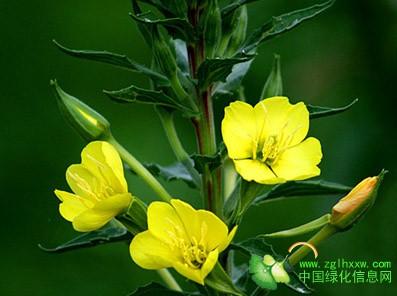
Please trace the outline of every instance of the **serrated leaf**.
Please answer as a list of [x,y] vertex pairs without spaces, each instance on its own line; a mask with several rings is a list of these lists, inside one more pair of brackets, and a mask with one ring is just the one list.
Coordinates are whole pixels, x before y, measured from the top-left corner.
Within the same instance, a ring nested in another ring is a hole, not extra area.
[[205,279],[205,284],[218,291],[222,293],[225,293],[238,296],[243,296],[242,292],[236,287],[234,285],[230,277],[229,276],[222,267],[218,261],[215,266],[211,272]]
[[39,248],[46,252],[55,253],[60,253],[77,249],[91,247],[98,245],[105,244],[122,241],[129,241],[132,237],[128,232],[126,228],[117,221],[113,220],[110,222],[101,229],[83,234],[71,240],[56,247],[52,248],[45,247],[39,243]]
[[358,99],[355,99],[349,104],[343,107],[336,108],[326,107],[315,106],[308,104],[307,107],[308,110],[310,115],[310,119],[314,119],[328,116],[337,114],[346,111],[352,107],[352,106],[358,102]]
[[194,180],[184,164],[178,162],[168,166],[162,166],[158,164],[145,164],[145,167],[155,176],[157,176],[168,182],[171,181],[175,181],[180,180],[186,183],[189,187],[194,188],[198,188],[199,184]]
[[269,191],[265,193],[258,196],[255,200],[254,204],[260,204],[269,200],[274,199],[278,199],[292,197],[303,196],[324,195],[339,194],[343,194],[348,193],[351,189],[351,187],[337,183],[321,180],[308,180],[306,181],[291,181],[281,184],[276,185]]
[[159,85],[164,86],[169,86],[170,84],[168,78],[163,75],[148,68],[147,67],[133,61],[126,56],[105,51],[85,50],[76,50],[67,48],[57,42],[58,41],[53,40],[56,46],[63,52],[71,56],[84,59],[89,60],[95,61],[115,66],[132,71],[144,74],[154,81]]
[[120,90],[113,91],[109,91],[105,90],[103,92],[107,95],[113,100],[123,103],[142,103],[147,104],[158,105],[181,111],[188,114],[194,114],[194,111],[190,110],[189,107],[186,107],[171,97],[167,95],[161,90],[158,91],[140,88],[136,86],[132,85],[128,87]]
[[201,64],[198,70],[198,82],[201,89],[205,89],[211,84],[215,82],[225,82],[229,75],[231,75],[233,71],[232,71],[234,66],[251,60],[256,56],[254,55],[244,55],[246,56],[232,58],[220,59],[222,58],[207,59]]
[[154,19],[150,19],[146,16],[149,15],[146,13],[138,15],[130,13],[130,15],[136,22],[141,23],[147,25],[160,25],[164,27],[172,37],[184,40],[188,42],[194,41],[196,37],[195,35],[195,31],[193,27],[186,18],[174,18]]
[[292,29],[296,27],[303,22],[312,18],[324,11],[333,5],[334,1],[335,0],[332,0],[319,4],[314,5],[307,8],[301,9],[272,18],[272,19],[263,25],[259,28],[255,30],[247,40],[243,48],[245,52],[250,52],[255,49],[263,42],[273,38]]
[[196,293],[184,292],[182,292],[171,290],[158,283],[153,282],[138,288],[133,292],[127,295],[130,296],[160,296],[158,295],[165,296],[180,296],[184,295],[187,296],[200,295]]

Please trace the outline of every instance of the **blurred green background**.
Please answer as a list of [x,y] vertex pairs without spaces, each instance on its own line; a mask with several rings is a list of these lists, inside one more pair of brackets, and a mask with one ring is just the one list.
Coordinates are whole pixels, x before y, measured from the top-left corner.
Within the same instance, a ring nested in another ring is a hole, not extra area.
[[[57,255],[42,253],[37,246],[38,242],[52,247],[77,235],[69,224],[58,215],[58,201],[53,194],[54,188],[67,189],[64,174],[67,166],[80,161],[79,154],[85,142],[66,124],[59,112],[49,85],[50,78],[57,78],[63,88],[93,106],[110,120],[116,137],[140,160],[170,164],[173,157],[157,117],[150,107],[139,105],[117,105],[102,95],[101,90],[122,88],[133,82],[139,85],[148,85],[143,77],[104,65],[82,61],[63,55],[50,43],[53,38],[72,48],[103,49],[125,54],[142,63],[149,64],[149,51],[128,14],[131,5],[128,0],[71,0],[67,1],[0,1],[0,63],[3,73],[0,80],[1,118],[1,192],[0,295],[123,295],[149,280],[159,280],[155,273],[138,269],[129,256],[127,246],[121,243]],[[396,142],[395,84],[397,77],[397,4],[396,0],[364,1],[339,1],[329,11],[281,37],[264,44],[244,84],[250,102],[256,102],[271,66],[273,53],[281,54],[285,93],[292,99],[325,106],[342,106],[357,97],[361,101],[348,112],[341,115],[312,121],[311,134],[320,139],[323,146],[324,158],[321,164],[323,178],[351,185],[368,176],[377,174],[383,167],[391,170],[383,185],[376,205],[363,221],[349,232],[338,235],[320,248],[320,259],[381,260],[397,263],[396,212]],[[269,232],[304,223],[327,212],[336,201],[337,197],[322,197],[269,203],[266,207],[253,208],[241,227],[238,239],[261,233]],[[249,7],[250,29],[262,23],[271,16],[313,4],[315,0],[286,1],[257,1]],[[389,285],[316,285],[317,295],[397,295],[397,284]],[[175,183],[168,186],[174,195],[189,199],[198,206],[197,195],[183,184]],[[129,176],[130,190],[148,200],[155,196],[137,178]],[[182,119],[178,119],[181,134],[190,152],[195,148],[192,129]],[[283,253],[292,240],[274,242]],[[225,102],[218,102],[217,107],[221,115]],[[287,289],[278,295],[293,295]]]

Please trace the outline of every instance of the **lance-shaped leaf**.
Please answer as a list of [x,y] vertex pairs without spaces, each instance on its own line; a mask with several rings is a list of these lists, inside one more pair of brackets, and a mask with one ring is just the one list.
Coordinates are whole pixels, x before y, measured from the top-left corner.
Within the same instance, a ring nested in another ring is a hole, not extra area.
[[267,243],[263,237],[255,237],[244,240],[238,243],[232,243],[231,246],[232,248],[242,252],[247,255],[249,256],[254,255],[260,256],[262,257],[267,254],[271,254],[273,257],[282,258],[282,257],[275,252],[271,244]]
[[312,18],[319,14],[334,4],[334,0],[331,0],[326,2],[319,4],[314,5],[310,7],[298,10],[285,14],[276,17],[272,17],[272,19],[254,31],[248,39],[244,46],[244,52],[250,52],[263,42],[277,36],[294,28],[303,22]]
[[128,232],[126,228],[118,222],[114,220],[111,221],[101,229],[83,234],[71,240],[56,247],[52,248],[45,247],[39,243],[39,248],[46,252],[55,253],[60,253],[77,249],[91,247],[98,245],[122,241],[128,241],[133,237]]
[[223,142],[222,142],[218,149],[218,152],[214,155],[206,155],[194,154],[190,156],[191,158],[194,162],[194,166],[199,173],[203,173],[205,171],[205,167],[208,166],[211,171],[219,167],[223,162],[227,156],[226,146],[225,146]]
[[67,48],[57,42],[58,41],[53,40],[56,46],[63,52],[71,56],[88,60],[91,60],[99,62],[108,64],[139,73],[145,74],[159,85],[165,86],[170,85],[168,78],[163,75],[148,68],[147,67],[133,61],[126,56],[105,51],[85,50],[76,50]]
[[310,115],[310,119],[312,119],[324,117],[334,115],[349,110],[352,106],[358,102],[358,99],[355,99],[349,104],[345,106],[337,108],[325,107],[315,106],[308,104],[307,107],[308,110]]
[[171,181],[175,181],[180,180],[186,183],[189,187],[194,188],[199,188],[199,183],[195,180],[194,180],[184,164],[178,162],[168,166],[162,166],[158,164],[151,163],[149,164],[145,164],[145,167],[155,176],[157,176],[168,182]]
[[205,280],[205,284],[218,291],[222,293],[225,293],[229,295],[243,296],[242,292],[233,284],[232,280],[222,267],[218,261],[215,266],[211,272],[206,278]]
[[138,0],[141,2],[147,3],[155,7],[166,16],[177,16],[181,17],[186,15],[187,9],[187,5],[186,0],[169,0],[165,1],[163,0]]
[[259,0],[234,0],[234,1],[223,8],[221,12],[222,12],[222,17],[224,17],[230,14],[237,9],[242,6],[246,4],[247,4],[258,1]]
[[234,66],[251,60],[256,56],[254,55],[243,55],[240,57],[221,59],[222,58],[207,59],[201,64],[198,70],[198,78],[199,86],[203,89],[207,88],[211,84],[215,82],[225,82],[227,78],[232,72]]
[[150,19],[147,17],[147,13],[142,14],[138,15],[130,13],[130,16],[137,22],[146,25],[146,26],[151,25],[160,25],[164,27],[173,38],[177,38],[190,42],[195,40],[195,31],[193,27],[186,18],[174,18],[154,19]]
[[123,103],[134,103],[132,102],[148,104],[159,105],[178,110],[183,112],[186,114],[195,114],[190,108],[183,105],[171,97],[165,94],[162,90],[158,91],[140,88],[133,85],[126,88],[119,90],[114,91],[110,91],[104,90],[103,92],[107,95],[113,100]]
[[231,73],[227,77],[225,82],[219,83],[214,87],[213,94],[216,99],[221,98],[231,99],[235,99],[239,97],[238,93],[243,79],[247,73],[250,68],[253,58],[252,60],[238,64],[234,66]]
[[264,193],[255,198],[255,204],[260,204],[269,200],[276,199],[281,199],[290,197],[305,196],[318,196],[337,194],[344,194],[350,191],[351,187],[344,185],[338,183],[321,180],[310,180],[306,181],[291,181],[281,184],[274,186],[271,190]]
[[200,295],[196,293],[185,292],[181,292],[172,290],[158,283],[153,282],[138,288],[133,292],[127,295],[130,296],[156,296],[160,295],[165,296],[183,296],[183,295],[187,296]]

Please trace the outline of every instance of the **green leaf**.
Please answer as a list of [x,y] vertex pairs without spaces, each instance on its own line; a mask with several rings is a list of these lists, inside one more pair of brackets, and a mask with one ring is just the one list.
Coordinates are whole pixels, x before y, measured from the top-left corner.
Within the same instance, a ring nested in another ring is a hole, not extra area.
[[234,66],[231,73],[227,77],[225,82],[218,83],[215,87],[213,91],[213,95],[215,99],[224,98],[231,99],[235,99],[240,96],[237,94],[240,87],[243,79],[247,73],[250,68],[251,64],[253,60],[241,63]]
[[188,74],[190,70],[189,67],[188,56],[186,44],[183,40],[177,39],[172,40],[174,47],[176,59],[177,64],[179,68],[184,74]]
[[291,237],[300,235],[315,231],[329,223],[331,216],[330,214],[326,214],[319,218],[302,225],[290,229],[263,235],[263,237],[268,238],[280,238]]
[[277,96],[281,96],[283,93],[283,86],[281,74],[280,57],[280,56],[276,54],[274,55],[274,59],[273,66],[271,72],[268,77],[261,94],[261,100],[272,97]]
[[199,184],[194,180],[184,164],[178,162],[168,166],[162,166],[158,164],[150,163],[152,164],[145,164],[145,167],[155,176],[159,177],[168,182],[173,181],[179,180],[185,182],[189,187],[194,188],[199,188]]
[[199,86],[203,89],[207,88],[211,84],[215,82],[226,82],[227,77],[231,74],[234,66],[251,60],[256,56],[254,55],[245,55],[241,57],[232,58],[220,59],[222,58],[207,59],[201,64],[198,70],[198,76]]
[[231,13],[240,7],[246,4],[247,4],[258,1],[259,0],[234,0],[234,1],[223,8],[221,12],[222,12],[222,17],[224,17]]
[[314,5],[310,7],[298,10],[285,14],[276,17],[272,17],[272,19],[263,25],[259,28],[255,30],[247,40],[244,46],[244,52],[250,52],[255,49],[263,42],[269,40],[296,27],[303,22],[312,18],[319,14],[333,5],[334,1],[335,0],[332,0],[319,4]]
[[353,188],[338,183],[330,182],[322,180],[310,180],[306,181],[291,181],[281,184],[276,185],[269,191],[256,197],[255,204],[260,204],[269,200],[274,199],[279,199],[291,197],[304,196],[322,195],[343,194],[347,193]]
[[187,296],[200,295],[196,293],[184,292],[175,291],[165,287],[162,285],[158,283],[153,282],[138,288],[133,292],[127,295],[130,296],[160,296],[158,295],[165,296],[180,296],[184,295]]
[[232,243],[231,246],[232,248],[240,251],[244,253],[249,256],[254,255],[260,256],[262,257],[267,254],[271,254],[274,257],[280,258],[280,257],[274,250],[271,244],[268,244],[263,237],[253,237],[238,243]]
[[158,105],[181,111],[187,114],[196,114],[190,108],[183,105],[171,97],[167,95],[161,90],[158,91],[140,88],[136,86],[132,85],[128,87],[120,90],[113,91],[109,91],[105,90],[103,92],[111,98],[112,100],[123,103],[142,103],[149,104]]
[[75,50],[67,48],[58,43],[57,41],[53,40],[56,46],[63,52],[71,56],[88,60],[91,60],[99,62],[108,64],[139,73],[145,74],[159,85],[166,86],[170,85],[168,78],[163,75],[152,70],[142,65],[131,60],[126,56],[105,51],[83,50]]
[[214,155],[206,155],[194,154],[190,156],[194,162],[194,166],[196,170],[200,173],[202,173],[205,171],[205,167],[208,166],[210,170],[211,171],[221,166],[224,160],[227,155],[226,146],[222,143],[219,148],[219,151]]
[[160,25],[164,27],[173,38],[181,39],[187,42],[191,42],[195,40],[196,36],[195,35],[195,31],[193,27],[186,18],[174,18],[154,19],[150,19],[147,17],[148,13],[145,13],[138,15],[130,13],[130,15],[136,22],[141,23],[147,25]]
[[218,261],[215,266],[211,272],[206,278],[205,280],[205,284],[218,291],[222,293],[225,293],[233,295],[241,296],[245,295],[236,287],[235,287],[230,277],[229,276],[222,267]]
[[289,288],[299,293],[304,294],[310,294],[314,291],[312,289],[306,285],[303,281],[301,281],[299,277],[294,270],[294,269],[289,263],[287,259],[284,263],[284,267],[285,269],[288,273],[290,277],[290,282],[285,284],[289,287]]
[[358,102],[358,99],[355,99],[349,104],[343,107],[336,108],[326,107],[314,106],[309,104],[308,103],[307,108],[310,114],[310,119],[314,119],[328,116],[337,114],[346,111],[352,107],[352,106]]
[[125,227],[117,221],[113,220],[106,225],[101,229],[83,234],[65,243],[53,248],[49,248],[42,246],[44,245],[39,244],[39,248],[46,252],[55,253],[60,253],[77,249],[91,247],[102,244],[106,244],[121,241],[127,241],[132,238]]

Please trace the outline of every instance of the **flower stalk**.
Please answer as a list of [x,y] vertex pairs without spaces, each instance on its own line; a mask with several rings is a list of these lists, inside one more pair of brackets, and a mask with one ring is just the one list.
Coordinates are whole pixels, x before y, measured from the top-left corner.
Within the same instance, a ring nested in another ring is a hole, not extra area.
[[141,163],[132,155],[121,145],[113,138],[115,137],[110,137],[108,142],[114,146],[120,155],[123,161],[140,177],[144,180],[163,201],[169,202],[172,198],[166,190],[160,183]]

